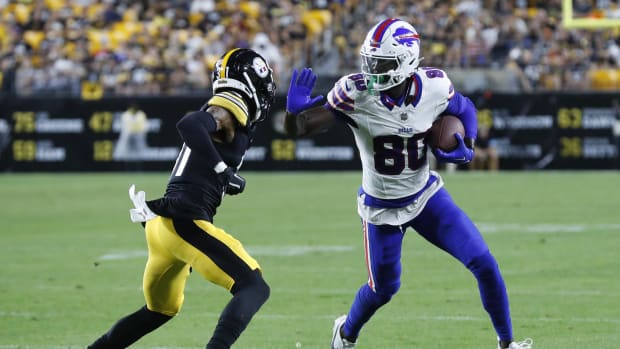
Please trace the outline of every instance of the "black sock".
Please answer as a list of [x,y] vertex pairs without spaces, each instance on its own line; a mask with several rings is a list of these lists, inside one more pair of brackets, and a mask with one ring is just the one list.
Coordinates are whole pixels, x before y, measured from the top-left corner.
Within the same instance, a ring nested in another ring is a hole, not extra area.
[[118,349],[125,348],[135,342],[143,336],[149,333],[159,327],[173,317],[156,312],[151,311],[145,306],[132,314],[128,315],[116,322],[108,332],[103,335],[86,349]]
[[255,271],[252,277],[244,283],[236,283],[232,291],[233,297],[222,312],[212,337],[206,347],[206,349],[229,349],[233,343],[237,340],[250,321],[253,316],[265,302],[269,298],[270,289],[258,271]]
[[499,347],[503,349],[508,347],[512,341],[506,341],[500,340]]

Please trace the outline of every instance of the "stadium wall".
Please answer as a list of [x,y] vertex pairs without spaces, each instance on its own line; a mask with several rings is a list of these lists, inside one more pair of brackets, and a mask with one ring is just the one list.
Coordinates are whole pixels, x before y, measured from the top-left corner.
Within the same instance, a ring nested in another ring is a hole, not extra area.
[[[187,112],[201,107],[206,98],[188,97],[109,98],[87,101],[76,98],[32,98],[0,97],[0,172],[66,172],[135,170],[152,171],[169,171],[176,157],[181,141],[176,132],[175,123]],[[500,168],[513,170],[542,169],[608,169],[619,168],[620,98],[617,94],[573,94],[541,93],[529,95],[480,93],[471,96],[478,108],[480,124],[491,128],[491,144],[497,148],[500,158]],[[279,96],[269,119],[259,126],[254,144],[245,158],[244,170],[262,171],[335,170],[358,170],[360,164],[351,133],[345,125],[339,125],[320,135],[307,139],[293,139],[283,134],[281,126],[285,111],[285,96]],[[127,161],[115,158],[114,151],[121,129],[120,116],[131,103],[137,103],[148,117],[147,150],[138,156],[138,160]]]

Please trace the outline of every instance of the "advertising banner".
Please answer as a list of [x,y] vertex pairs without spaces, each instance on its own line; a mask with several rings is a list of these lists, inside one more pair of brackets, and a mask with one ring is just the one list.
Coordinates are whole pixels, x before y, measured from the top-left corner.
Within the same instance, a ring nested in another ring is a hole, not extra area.
[[[138,98],[110,98],[93,101],[68,98],[5,98],[0,98],[0,170],[15,172],[51,171],[70,172],[139,170],[144,171],[168,171],[172,169],[182,142],[174,125],[185,113],[200,108],[207,99],[168,97]],[[477,107],[480,126],[490,127],[490,144],[498,150],[501,169],[607,169],[618,168],[618,151],[620,108],[618,94],[538,94],[534,95],[480,94],[471,97]],[[286,136],[281,128],[285,112],[285,97],[279,96],[268,119],[259,125],[253,146],[245,156],[243,170],[268,171],[329,170],[356,170],[360,168],[360,162],[351,132],[345,124],[337,124],[327,132],[308,138],[296,139]],[[143,112],[143,117],[136,117],[136,110]]]

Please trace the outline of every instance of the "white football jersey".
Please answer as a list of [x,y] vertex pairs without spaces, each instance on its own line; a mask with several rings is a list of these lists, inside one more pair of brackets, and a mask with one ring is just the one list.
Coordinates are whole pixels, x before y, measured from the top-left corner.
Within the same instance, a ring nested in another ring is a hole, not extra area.
[[363,74],[347,75],[338,80],[328,95],[328,103],[352,129],[362,162],[363,174],[362,188],[367,194],[380,199],[395,199],[410,196],[418,192],[426,185],[430,174],[427,148],[423,142],[425,134],[437,117],[446,109],[449,99],[454,95],[454,89],[446,73],[440,69],[421,66],[411,78],[410,88],[401,101],[394,101],[383,93],[374,94],[369,92]]

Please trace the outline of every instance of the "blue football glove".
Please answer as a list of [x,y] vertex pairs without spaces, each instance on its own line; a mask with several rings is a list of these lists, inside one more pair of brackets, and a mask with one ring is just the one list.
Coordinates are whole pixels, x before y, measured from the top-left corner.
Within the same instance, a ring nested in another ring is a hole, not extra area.
[[315,103],[321,100],[324,97],[321,95],[311,98],[312,91],[317,79],[317,75],[313,73],[311,68],[303,68],[299,74],[298,74],[297,70],[293,70],[287,96],[287,103],[286,107],[288,112],[296,115],[302,111],[309,108]]
[[437,148],[431,150],[439,162],[446,162],[458,164],[465,164],[470,162],[473,158],[474,154],[474,150],[466,145],[463,138],[459,133],[455,133],[455,137],[457,138],[458,142],[457,148],[450,152],[445,152]]

